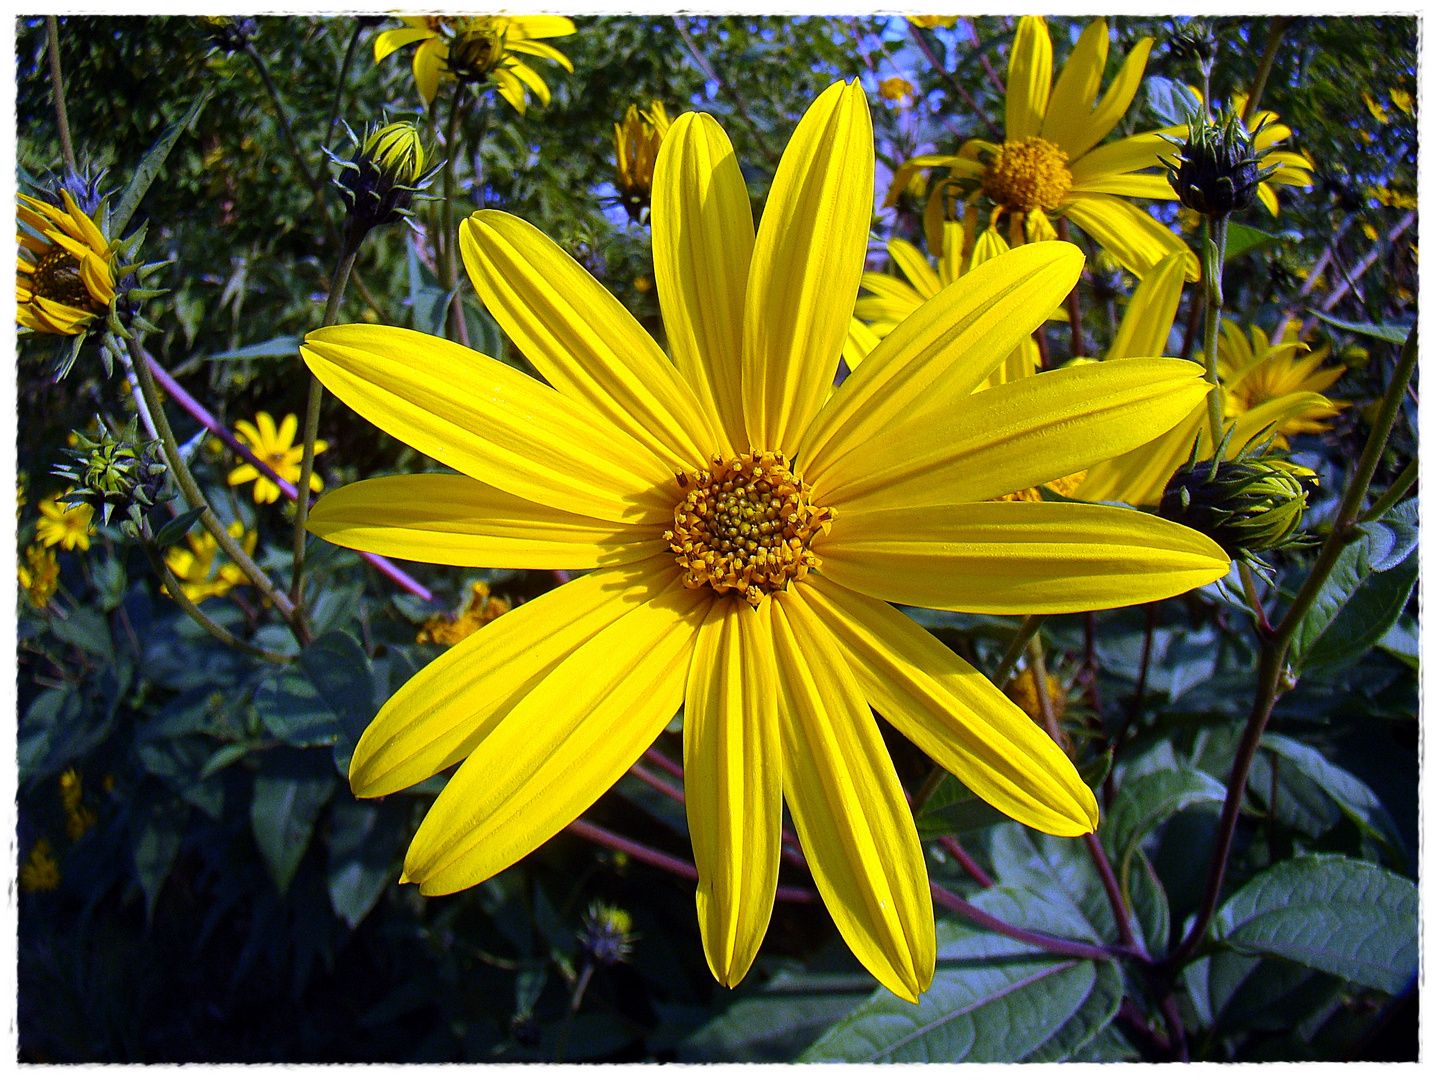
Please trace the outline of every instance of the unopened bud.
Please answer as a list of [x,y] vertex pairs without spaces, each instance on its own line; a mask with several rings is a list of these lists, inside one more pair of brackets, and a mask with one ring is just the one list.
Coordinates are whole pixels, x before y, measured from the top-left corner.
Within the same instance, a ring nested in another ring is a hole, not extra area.
[[622,909],[595,901],[583,919],[583,928],[577,935],[579,942],[597,964],[612,965],[625,961],[631,951],[632,942],[637,938],[632,932],[632,917]]
[[1197,530],[1211,538],[1232,558],[1247,558],[1294,543],[1306,508],[1307,491],[1317,483],[1314,472],[1279,458],[1269,457],[1217,462],[1200,461],[1177,472],[1166,487],[1158,512],[1161,517]]
[[417,126],[409,121],[396,121],[372,130],[363,141],[354,161],[330,156],[339,165],[340,175],[335,180],[349,215],[347,227],[360,236],[377,226],[391,223],[406,214],[414,196],[433,176],[424,174],[426,156]]
[[1275,166],[1262,167],[1261,162],[1264,152],[1255,151],[1251,135],[1235,112],[1229,111],[1216,123],[1202,115],[1194,115],[1189,122],[1189,136],[1180,146],[1176,162],[1163,161],[1169,168],[1169,180],[1183,206],[1205,215],[1226,215],[1246,208],[1254,201],[1260,183],[1274,171]]
[[461,23],[450,46],[446,63],[449,72],[461,82],[482,82],[498,67],[504,56],[506,35],[504,23],[487,16],[469,19]]
[[82,432],[75,432],[75,447],[64,451],[72,460],[65,465],[55,469],[55,473],[72,481],[76,487],[62,498],[70,505],[87,504],[98,512],[102,523],[109,524],[111,517],[117,513],[124,518],[120,525],[121,531],[132,538],[140,535],[143,516],[150,508],[173,497],[167,488],[167,468],[161,459],[159,442],[138,438],[136,421],[133,417],[128,426],[116,437],[101,422],[99,437],[94,440]]

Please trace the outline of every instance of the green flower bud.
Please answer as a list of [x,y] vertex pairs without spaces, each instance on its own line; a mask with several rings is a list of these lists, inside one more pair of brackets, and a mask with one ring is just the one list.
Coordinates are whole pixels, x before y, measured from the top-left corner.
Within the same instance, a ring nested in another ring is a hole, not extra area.
[[417,126],[408,120],[383,124],[368,133],[353,161],[329,155],[339,167],[339,177],[335,180],[349,215],[346,227],[361,236],[376,226],[391,223],[407,213],[414,196],[432,179],[433,173],[424,174],[426,155]]
[[1221,461],[1214,466],[1211,461],[1199,461],[1178,471],[1167,484],[1158,512],[1160,516],[1208,535],[1231,557],[1249,559],[1256,554],[1294,544],[1302,521],[1308,489],[1316,485],[1314,472],[1277,457]]
[[636,936],[631,932],[632,922],[630,915],[622,909],[595,901],[583,919],[583,928],[577,935],[580,944],[597,964],[610,965],[625,961],[631,950],[632,943]]
[[486,81],[491,72],[497,68],[505,55],[505,24],[489,17],[476,17],[465,21],[458,29],[449,49],[446,68],[458,81],[471,83]]
[[117,511],[124,519],[120,525],[121,531],[132,538],[140,536],[140,525],[144,515],[150,508],[173,497],[167,488],[167,469],[161,458],[158,441],[138,439],[136,418],[131,418],[130,423],[118,436],[112,435],[101,421],[99,439],[93,439],[82,432],[76,432],[76,446],[64,452],[72,459],[54,472],[72,481],[76,488],[62,498],[71,505],[86,503],[98,511],[102,523],[107,524]]
[[1194,60],[1202,67],[1211,65],[1215,58],[1217,50],[1217,41],[1210,24],[1200,19],[1192,19],[1179,29],[1171,33],[1167,42],[1168,51],[1177,58]]
[[1180,145],[1176,162],[1162,160],[1169,169],[1169,181],[1184,206],[1204,215],[1223,215],[1244,209],[1254,201],[1260,183],[1275,170],[1275,166],[1262,167],[1260,162],[1265,153],[1254,151],[1253,139],[1238,115],[1229,110],[1219,121],[1214,122],[1203,115],[1191,116],[1188,139]]

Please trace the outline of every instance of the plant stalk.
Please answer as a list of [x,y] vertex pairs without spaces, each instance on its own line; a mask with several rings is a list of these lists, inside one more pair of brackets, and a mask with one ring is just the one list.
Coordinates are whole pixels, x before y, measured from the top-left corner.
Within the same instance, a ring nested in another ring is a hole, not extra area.
[[67,169],[73,176],[79,176],[79,171],[73,145],[67,111],[59,49],[59,30],[56,15],[46,15],[46,21],[50,74],[62,155]]
[[992,683],[1000,689],[1010,676],[1017,661],[1032,639],[1039,631],[1048,616],[1042,615],[1031,615],[1025,617],[1015,636],[991,677]]
[[1207,216],[1204,228],[1203,259],[1204,292],[1206,301],[1204,342],[1206,377],[1211,386],[1207,396],[1207,410],[1213,456],[1222,440],[1224,410],[1218,372],[1218,344],[1221,310],[1223,302],[1222,277],[1226,247],[1228,215],[1216,214]]

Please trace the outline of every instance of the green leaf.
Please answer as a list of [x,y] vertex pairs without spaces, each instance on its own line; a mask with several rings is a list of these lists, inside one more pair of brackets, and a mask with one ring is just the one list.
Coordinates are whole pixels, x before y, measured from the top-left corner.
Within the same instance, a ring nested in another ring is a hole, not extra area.
[[369,659],[356,639],[341,631],[333,631],[318,638],[301,651],[298,666],[332,712],[345,733],[357,738],[372,719],[377,710],[374,680]]
[[263,756],[260,773],[255,778],[250,817],[254,837],[277,889],[282,894],[287,890],[308,845],[316,819],[336,786],[336,779],[328,759],[285,748]]
[[924,839],[933,839],[948,835],[960,835],[1013,820],[977,796],[960,781],[949,774],[943,776],[926,801],[915,820],[920,836]]
[[1122,976],[1114,964],[1054,956],[999,935],[948,922],[938,922],[938,964],[932,985],[913,1006],[883,989],[824,1034],[799,1060],[865,1062],[1017,1062],[1064,1061],[1087,1045],[1113,1018],[1122,997]]
[[[1363,834],[1375,840],[1393,853],[1403,854],[1403,845],[1396,825],[1374,792],[1356,776],[1328,761],[1318,751],[1295,740],[1278,734],[1268,733],[1262,737],[1261,748],[1281,758],[1278,774],[1278,810],[1283,799],[1297,795],[1281,782],[1293,773],[1310,781],[1322,796],[1329,799],[1339,812],[1352,820]],[[1270,782],[1265,786],[1253,784],[1253,790],[1265,803],[1270,796]]]
[[213,88],[206,88],[198,96],[189,110],[181,120],[167,127],[136,168],[128,185],[114,211],[111,220],[111,238],[120,237],[150,186],[162,172],[165,161],[177,140],[197,117],[213,94]]
[[1337,328],[1351,333],[1398,345],[1404,344],[1412,328],[1411,324],[1398,324],[1352,323],[1337,319],[1314,309],[1308,309],[1309,313]]
[[1395,995],[1415,974],[1417,966],[1417,917],[1419,894],[1414,883],[1380,867],[1341,856],[1307,855],[1283,862],[1258,875],[1227,900],[1217,913],[1212,926],[1219,940],[1243,952],[1281,957]]
[[51,619],[50,629],[56,638],[102,660],[113,663],[115,658],[113,644],[109,628],[104,616],[90,607],[71,607],[67,617]]
[[155,533],[154,542],[159,548],[165,548],[179,543],[209,507],[202,505],[185,512],[167,522]]
[[300,347],[300,339],[291,335],[282,335],[260,342],[234,349],[216,353],[203,357],[206,362],[286,358],[299,355]]
[[1149,954],[1155,958],[1165,954],[1170,936],[1170,911],[1165,889],[1146,856],[1139,848],[1136,853],[1129,877],[1129,902],[1136,924],[1134,928],[1140,934]]
[[756,995],[740,1000],[690,1035],[679,1048],[681,1060],[703,1062],[767,1062],[790,1061],[830,1025],[837,1022],[870,997],[870,978],[838,978],[781,972]]
[[190,808],[177,800],[168,798],[151,806],[140,822],[133,836],[133,857],[136,875],[145,897],[147,922],[152,923],[155,905],[181,846],[186,825],[190,814]]
[[[1186,125],[1191,113],[1201,108],[1201,103],[1183,82],[1149,74],[1144,82],[1148,107],[1164,126]],[[1174,145],[1172,154],[1177,153]]]
[[1282,237],[1235,222],[1230,222],[1228,226],[1227,244],[1224,262],[1228,263],[1245,254],[1267,247],[1280,241]]
[[266,674],[254,696],[254,705],[266,731],[285,744],[296,747],[333,745],[340,736],[340,726],[334,711],[302,671],[290,667]]
[[1045,900],[1042,916],[1030,924],[1023,922],[1036,907],[1031,903],[1012,904],[999,889],[989,889],[972,897],[973,902],[1008,922],[1049,933],[1095,943],[1110,939],[1117,931],[1099,877],[1081,839],[1046,836],[1014,823],[994,828],[988,838],[988,852],[996,877],[1004,887],[1025,889]]
[[328,892],[334,911],[353,930],[362,921],[382,895],[386,887],[398,879],[398,866],[406,839],[402,821],[392,812],[386,813],[382,805],[374,802],[359,803],[342,797],[334,802],[328,839]]
[[1068,1061],[1100,1063],[1131,1062],[1139,1060],[1140,1054],[1120,1032],[1115,1026],[1109,1024],[1095,1035],[1092,1040],[1070,1057]]
[[1209,774],[1193,769],[1183,767],[1156,771],[1125,782],[1119,788],[1110,810],[1098,830],[1099,837],[1112,858],[1124,896],[1131,900],[1131,868],[1140,844],[1156,826],[1178,812],[1191,806],[1212,803],[1221,804],[1225,798],[1225,787]]
[[1419,670],[1420,656],[1419,626],[1414,618],[1403,613],[1376,645],[1383,650],[1404,662],[1414,670]]

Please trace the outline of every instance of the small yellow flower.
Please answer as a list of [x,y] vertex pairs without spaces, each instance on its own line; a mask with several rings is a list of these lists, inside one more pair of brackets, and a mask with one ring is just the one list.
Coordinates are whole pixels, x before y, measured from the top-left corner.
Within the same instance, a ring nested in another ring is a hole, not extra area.
[[17,258],[16,300],[18,324],[35,332],[59,335],[79,334],[104,313],[115,297],[114,248],[67,190],[61,190],[63,208],[20,193],[17,214],[22,227],[16,233],[21,250]]
[[[1321,368],[1330,351],[1330,343],[1313,350],[1298,340],[1296,327],[1288,322],[1276,340],[1270,340],[1260,328],[1252,327],[1246,335],[1231,321],[1223,320],[1218,351],[1219,378],[1223,387],[1226,420],[1234,420],[1264,405],[1298,394],[1320,395],[1342,375],[1346,367]],[[1285,448],[1287,436],[1328,430],[1331,425],[1325,421],[1347,407],[1351,402],[1323,399],[1321,403],[1313,402],[1300,411],[1283,419],[1276,428],[1275,444]],[[1304,351],[1310,354],[1297,360],[1297,354]],[[1200,363],[1202,353],[1194,355]]]
[[[238,567],[226,560],[216,569],[214,563],[218,550],[217,540],[206,530],[200,529],[185,536],[189,548],[174,545],[164,554],[165,562],[178,581],[185,596],[196,604],[211,597],[226,595],[234,586],[247,583],[248,579]],[[233,522],[228,528],[229,535],[241,541],[241,548],[248,554],[252,554],[257,543],[257,533],[253,530],[246,532],[241,522]]]
[[1410,93],[1398,88],[1393,88],[1387,93],[1393,105],[1408,115],[1413,115],[1413,99]]
[[56,496],[40,501],[38,508],[41,516],[36,525],[36,539],[48,547],[59,546],[68,552],[77,549],[84,551],[90,547],[90,538],[94,531],[93,522],[93,509],[89,504],[61,505]]
[[878,88],[880,96],[886,101],[899,104],[911,102],[915,92],[913,84],[906,79],[899,76],[894,76],[880,82]]
[[54,857],[49,840],[43,836],[33,846],[26,860],[19,870],[19,884],[23,892],[30,893],[54,890],[58,888],[61,878],[58,862]]
[[532,56],[548,59],[572,73],[572,64],[560,51],[538,39],[568,36],[576,31],[568,17],[547,15],[517,15],[511,16],[400,16],[404,28],[384,31],[374,41],[375,63],[408,44],[419,43],[412,61],[416,86],[426,106],[433,102],[441,81],[454,79],[491,85],[523,116],[530,90],[547,106],[551,93],[539,74],[519,57]]
[[[1003,689],[1006,695],[1036,722],[1041,723],[1043,718],[1036,691],[1035,671],[1029,667],[1017,673]],[[1067,705],[1067,690],[1053,674],[1048,673],[1046,679],[1047,697],[1055,717],[1061,719]]]
[[1362,97],[1372,117],[1381,125],[1385,125],[1389,123],[1389,116],[1383,106],[1378,102],[1367,92],[1363,92]]
[[40,543],[27,546],[25,553],[25,564],[18,567],[17,574],[20,585],[25,590],[30,603],[36,608],[43,611],[58,588],[58,562],[53,551]]
[[913,16],[906,16],[910,23],[923,28],[932,28],[939,27],[950,28],[956,25],[957,16],[951,15],[923,15]]
[[471,586],[471,597],[465,608],[452,618],[440,615],[427,620],[415,639],[420,644],[434,643],[449,646],[454,645],[511,609],[508,602],[490,595],[490,590],[486,582],[476,581]]
[[671,124],[662,104],[655,100],[646,111],[640,111],[636,105],[629,106],[621,125],[615,123],[616,186],[620,194],[620,201],[633,222],[646,221],[651,199],[654,167],[663,138]]
[[[296,485],[300,477],[304,445],[293,445],[298,429],[298,420],[295,414],[288,414],[277,428],[271,413],[260,411],[254,423],[242,420],[234,424],[238,437],[283,480]],[[233,487],[254,480],[253,497],[256,503],[274,503],[282,493],[280,487],[251,464],[246,462],[236,467],[228,474],[227,481]],[[323,483],[317,472],[311,474],[310,490],[317,492],[322,491]],[[315,456],[327,449],[327,440],[317,439],[315,443]]]
[[97,814],[90,808],[83,804],[82,782],[78,771],[73,767],[66,770],[59,778],[60,799],[65,813],[67,834],[72,842],[78,840],[98,822]]

